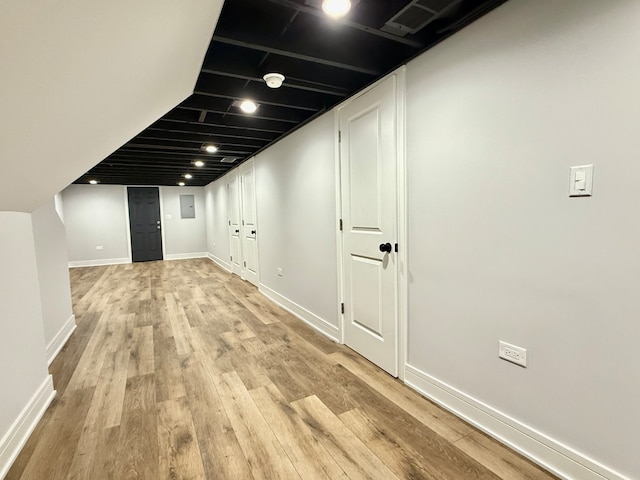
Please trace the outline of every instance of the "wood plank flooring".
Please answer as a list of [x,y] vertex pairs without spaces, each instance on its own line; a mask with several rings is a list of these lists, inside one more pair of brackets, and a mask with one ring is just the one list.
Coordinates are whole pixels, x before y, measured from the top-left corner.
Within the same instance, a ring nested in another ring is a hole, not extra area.
[[71,273],[73,302],[78,328],[50,368],[58,395],[7,475],[8,480],[190,479],[327,479],[546,480],[554,477],[427,400],[347,348],[330,341],[263,297],[255,288],[222,270],[206,259],[72,269]]

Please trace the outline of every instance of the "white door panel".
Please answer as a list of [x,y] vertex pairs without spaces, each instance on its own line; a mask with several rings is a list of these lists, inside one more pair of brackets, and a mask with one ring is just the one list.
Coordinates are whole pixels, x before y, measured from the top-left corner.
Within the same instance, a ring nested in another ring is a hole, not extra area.
[[[394,376],[398,376],[397,267],[397,253],[392,249],[397,240],[397,159],[396,76],[391,77],[343,107],[339,114],[339,127],[341,134],[340,153],[341,169],[343,232],[343,279],[345,304],[344,329],[345,343]],[[392,252],[382,252],[380,246],[390,244]]]
[[233,273],[240,275],[242,274],[242,250],[240,230],[241,225],[240,212],[240,200],[239,181],[237,176],[232,176],[228,182],[228,204],[229,226],[230,248],[231,264]]
[[256,205],[255,190],[254,167],[253,161],[249,159],[242,167],[241,180],[242,178],[242,222],[244,262],[243,261],[244,273],[244,278],[253,284],[257,286],[259,282],[258,277],[257,230],[257,224]]

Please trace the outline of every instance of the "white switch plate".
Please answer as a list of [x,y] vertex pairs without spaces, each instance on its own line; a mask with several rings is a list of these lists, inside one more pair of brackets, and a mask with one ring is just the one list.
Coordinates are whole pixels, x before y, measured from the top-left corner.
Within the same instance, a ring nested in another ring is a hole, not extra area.
[[103,250],[103,246],[99,245],[101,246],[96,246],[96,250]]
[[585,165],[581,166],[575,166],[570,168],[570,182],[569,197],[592,196],[593,173],[593,165]]
[[527,366],[527,350],[521,347],[516,346],[499,340],[499,357],[505,360],[516,364],[526,368]]

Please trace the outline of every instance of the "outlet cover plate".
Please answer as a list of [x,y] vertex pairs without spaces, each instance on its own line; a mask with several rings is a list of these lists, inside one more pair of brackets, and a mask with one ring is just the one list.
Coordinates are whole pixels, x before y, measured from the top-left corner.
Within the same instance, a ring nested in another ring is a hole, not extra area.
[[500,358],[523,367],[527,368],[527,350],[521,347],[517,346],[501,341],[499,341],[499,356]]

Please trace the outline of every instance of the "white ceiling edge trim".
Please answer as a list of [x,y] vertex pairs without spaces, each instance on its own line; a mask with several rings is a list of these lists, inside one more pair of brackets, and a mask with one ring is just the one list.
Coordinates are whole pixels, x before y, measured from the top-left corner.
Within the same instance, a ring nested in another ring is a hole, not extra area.
[[0,211],[31,212],[179,103],[192,93],[223,4],[223,0],[145,0],[131,1],[65,0],[60,2],[5,0],[0,5],[0,29],[3,39],[0,45],[0,62],[3,66],[0,78]]

